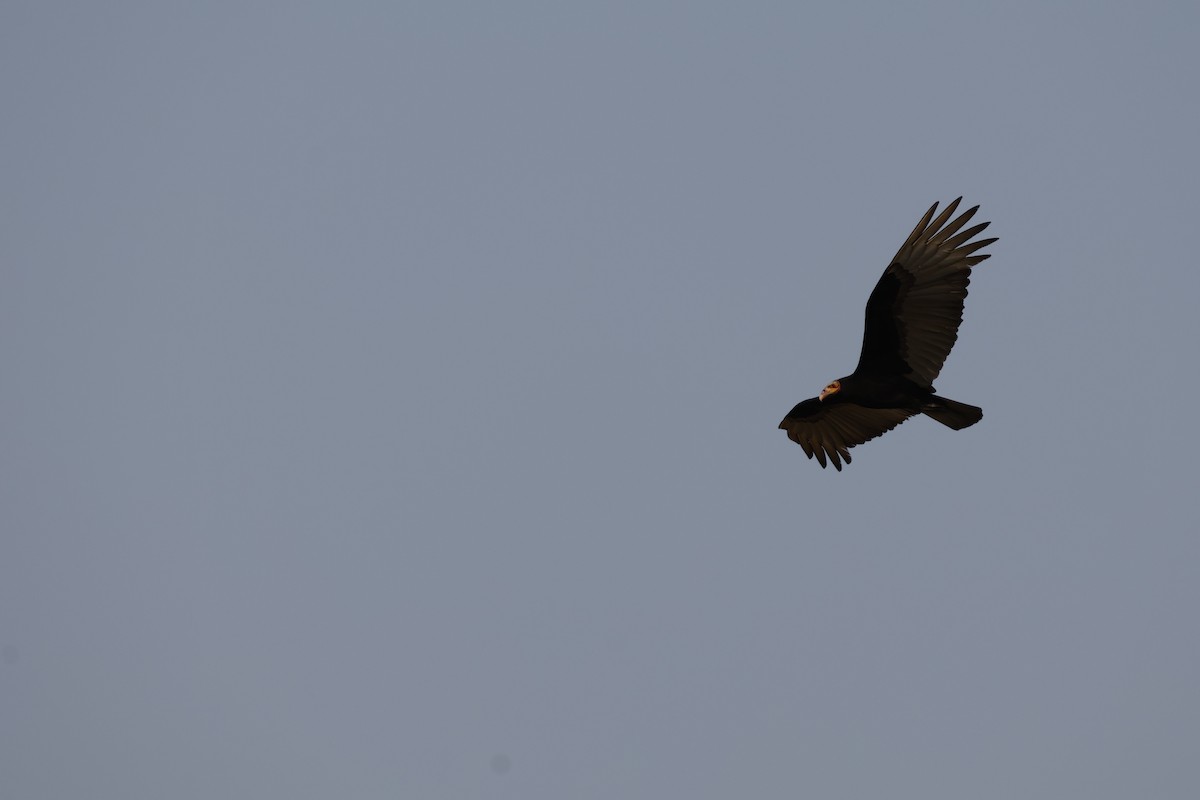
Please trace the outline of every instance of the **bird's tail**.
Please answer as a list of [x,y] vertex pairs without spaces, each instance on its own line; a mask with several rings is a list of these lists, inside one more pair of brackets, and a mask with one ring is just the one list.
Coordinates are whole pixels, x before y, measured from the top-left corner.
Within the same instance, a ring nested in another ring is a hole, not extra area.
[[983,413],[981,408],[934,395],[926,405],[922,407],[922,412],[939,422],[953,429],[958,430],[971,426],[982,419]]

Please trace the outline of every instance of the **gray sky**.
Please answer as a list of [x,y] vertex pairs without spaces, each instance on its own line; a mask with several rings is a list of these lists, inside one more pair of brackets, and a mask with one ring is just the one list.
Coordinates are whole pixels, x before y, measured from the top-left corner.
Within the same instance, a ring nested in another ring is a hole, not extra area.
[[[1200,548],[1196,510],[1198,278],[1192,244],[1198,214],[1197,9],[1189,3],[917,4],[639,3],[5,3],[0,10],[0,795],[11,800],[210,798],[1189,798],[1200,796]],[[857,450],[846,472],[823,471],[775,427],[788,408],[855,366],[866,295],[927,205],[962,194],[1001,239],[975,275],[959,341],[937,385],[943,395],[985,407],[983,423],[959,434],[920,418]]]

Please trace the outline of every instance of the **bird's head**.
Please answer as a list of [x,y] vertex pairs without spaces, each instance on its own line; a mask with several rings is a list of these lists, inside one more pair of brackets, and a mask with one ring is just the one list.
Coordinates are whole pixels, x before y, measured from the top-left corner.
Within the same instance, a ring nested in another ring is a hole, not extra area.
[[819,400],[823,401],[827,398],[835,394],[841,390],[841,384],[840,380],[834,380],[823,389],[819,395]]

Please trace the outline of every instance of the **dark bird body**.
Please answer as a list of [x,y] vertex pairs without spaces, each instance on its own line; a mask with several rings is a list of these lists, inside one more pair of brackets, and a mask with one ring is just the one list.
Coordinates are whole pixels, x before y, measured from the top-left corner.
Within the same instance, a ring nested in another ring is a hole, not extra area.
[[928,210],[881,276],[866,305],[863,345],[856,371],[827,385],[820,395],[797,404],[778,426],[824,468],[830,460],[838,471],[852,460],[848,449],[885,433],[916,414],[924,414],[958,431],[981,420],[982,409],[936,395],[933,384],[957,338],[972,267],[991,256],[974,254],[997,239],[970,240],[988,227],[987,222],[962,230],[978,209],[977,205],[950,222],[962,198],[958,198],[934,218],[936,203]]

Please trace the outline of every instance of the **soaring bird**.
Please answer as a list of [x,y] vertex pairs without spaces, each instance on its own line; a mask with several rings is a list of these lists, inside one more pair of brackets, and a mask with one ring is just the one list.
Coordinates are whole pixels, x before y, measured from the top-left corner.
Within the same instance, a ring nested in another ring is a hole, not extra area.
[[930,207],[891,261],[867,301],[862,352],[855,372],[829,383],[818,396],[797,404],[778,426],[824,468],[830,460],[838,471],[851,462],[849,449],[885,433],[916,414],[924,414],[953,429],[967,428],[983,418],[980,408],[936,395],[933,384],[956,340],[972,268],[991,256],[977,252],[998,239],[970,240],[988,227],[987,221],[962,230],[980,207],[974,206],[951,221],[961,201],[959,197],[934,218],[938,203]]

